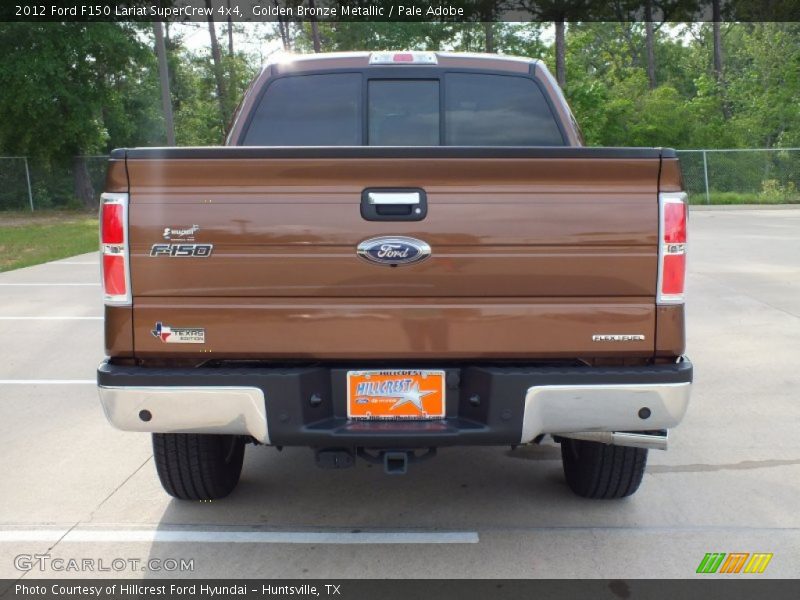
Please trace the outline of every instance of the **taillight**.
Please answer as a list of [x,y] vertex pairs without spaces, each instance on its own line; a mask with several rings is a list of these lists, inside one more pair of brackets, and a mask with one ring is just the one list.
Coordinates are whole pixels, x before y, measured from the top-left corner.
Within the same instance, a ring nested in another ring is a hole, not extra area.
[[124,244],[123,208],[122,204],[109,203],[104,203],[102,208],[103,212],[101,239],[102,244]]
[[131,305],[131,297],[129,267],[129,255],[127,230],[128,193],[103,193],[101,197],[100,218],[100,241],[102,256],[102,277],[105,305]]
[[684,302],[686,262],[687,224],[688,211],[687,196],[684,192],[669,192],[659,194],[659,237],[658,268],[658,290],[657,303],[662,304],[679,304]]
[[123,255],[117,255],[103,254],[103,275],[105,294],[112,297],[126,295],[127,289],[125,278],[125,259]]

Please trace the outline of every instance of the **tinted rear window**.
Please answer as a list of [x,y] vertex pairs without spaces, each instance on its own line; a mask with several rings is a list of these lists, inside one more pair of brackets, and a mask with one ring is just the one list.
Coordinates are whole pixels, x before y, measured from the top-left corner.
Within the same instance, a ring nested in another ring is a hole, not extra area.
[[[535,81],[523,77],[470,73],[446,73],[439,79],[368,79],[366,107],[362,105],[362,75],[357,72],[282,77],[272,82],[261,99],[241,144],[268,146],[358,146],[364,144],[386,146],[433,146],[441,144],[453,146],[561,146],[565,144],[553,113],[543,93]],[[440,93],[444,94],[444,124],[440,127]],[[361,127],[366,119],[367,132]]]
[[368,145],[389,146],[432,146],[439,145],[440,134],[439,129],[439,80],[371,80],[368,85],[369,125]]
[[279,78],[271,83],[263,96],[243,141],[243,145],[288,146],[357,146],[362,144],[361,121],[361,75],[357,73],[342,73]]
[[543,92],[533,80],[519,77],[497,75],[452,73],[445,76],[445,145],[461,146],[563,146],[564,141]]

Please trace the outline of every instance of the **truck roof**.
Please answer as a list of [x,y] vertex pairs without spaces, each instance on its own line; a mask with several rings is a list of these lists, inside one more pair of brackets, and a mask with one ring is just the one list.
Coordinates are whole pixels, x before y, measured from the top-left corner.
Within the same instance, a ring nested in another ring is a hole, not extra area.
[[[477,53],[410,51],[356,51],[354,52],[344,52],[309,54],[280,53],[270,58],[265,68],[275,65],[279,68],[286,67],[294,71],[313,70],[321,67],[328,68],[366,67],[370,65],[370,58],[376,55],[427,55],[435,57],[437,66],[453,68],[485,68],[495,70],[523,73],[529,72],[533,68],[543,64],[540,60],[524,57]],[[414,63],[410,61],[393,63],[400,67],[429,66],[433,63]]]

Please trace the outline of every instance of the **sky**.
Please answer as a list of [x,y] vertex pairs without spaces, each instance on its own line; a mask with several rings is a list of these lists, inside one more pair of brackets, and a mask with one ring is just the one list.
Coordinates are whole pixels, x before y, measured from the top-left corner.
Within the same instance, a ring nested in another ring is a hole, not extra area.
[[[271,23],[245,23],[234,23],[234,45],[237,50],[242,49],[257,58],[264,64],[270,55],[282,51],[282,46],[276,25]],[[209,33],[207,23],[202,22],[194,23],[170,23],[170,35],[177,34],[183,36],[184,42],[187,48],[195,52],[210,51]],[[227,24],[218,24],[216,26],[217,36],[221,45],[227,45]]]
[[[283,51],[276,23],[252,22],[240,22],[234,24],[234,44],[237,51],[242,49],[259,61],[262,65],[266,63],[270,56]],[[177,34],[183,36],[185,46],[190,50],[196,52],[210,52],[208,27],[206,22],[191,22],[187,23],[173,23],[169,25],[170,35]],[[688,32],[676,24],[665,24],[661,29],[669,36],[688,39]],[[227,45],[227,23],[216,23],[216,30],[219,41],[222,46]],[[554,37],[554,26],[550,25],[541,31],[541,40],[547,44],[553,43]]]

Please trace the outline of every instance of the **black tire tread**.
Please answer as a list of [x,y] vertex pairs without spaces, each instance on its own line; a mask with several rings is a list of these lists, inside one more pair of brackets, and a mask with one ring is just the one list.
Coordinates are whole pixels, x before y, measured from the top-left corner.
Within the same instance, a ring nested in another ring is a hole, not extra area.
[[637,491],[642,481],[647,461],[647,449],[609,445],[593,442],[564,438],[561,442],[562,461],[567,482],[572,491],[580,496],[595,499],[616,499],[629,496]]
[[[224,435],[192,434],[164,434],[154,433],[153,438],[153,450],[156,469],[163,488],[167,493],[176,498],[188,500],[210,500],[224,497],[231,493],[238,483],[242,468],[244,449],[243,438]],[[232,442],[234,446],[230,461],[225,461]]]

